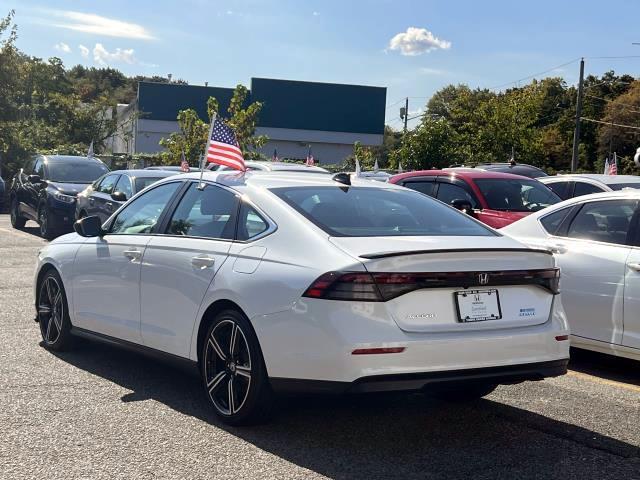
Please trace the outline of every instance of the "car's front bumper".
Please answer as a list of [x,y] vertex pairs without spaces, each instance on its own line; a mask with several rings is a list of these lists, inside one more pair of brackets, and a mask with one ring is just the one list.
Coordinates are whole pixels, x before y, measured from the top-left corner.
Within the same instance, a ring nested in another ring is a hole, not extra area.
[[51,198],[49,202],[49,215],[48,220],[51,228],[58,230],[69,231],[73,230],[73,224],[75,220],[76,202],[68,203],[61,202]]

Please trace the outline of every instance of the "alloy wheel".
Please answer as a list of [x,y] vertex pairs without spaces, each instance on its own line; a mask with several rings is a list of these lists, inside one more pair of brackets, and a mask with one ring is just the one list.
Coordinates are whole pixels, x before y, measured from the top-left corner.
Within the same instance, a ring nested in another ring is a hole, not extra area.
[[51,276],[47,276],[41,285],[38,300],[37,314],[43,339],[47,345],[53,344],[59,339],[63,329],[64,309],[64,301],[62,288],[55,277]]
[[248,396],[251,387],[252,369],[249,345],[242,329],[236,322],[230,319],[224,319],[213,328],[208,338],[204,361],[206,389],[211,400],[218,411],[223,415],[234,415],[242,409]]

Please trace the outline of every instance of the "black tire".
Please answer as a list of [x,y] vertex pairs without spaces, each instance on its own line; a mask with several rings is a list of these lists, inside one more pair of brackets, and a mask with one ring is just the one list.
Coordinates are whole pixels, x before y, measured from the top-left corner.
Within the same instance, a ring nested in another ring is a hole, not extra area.
[[226,310],[219,313],[207,330],[203,343],[200,358],[200,366],[205,394],[217,415],[225,423],[231,425],[244,425],[260,423],[270,418],[273,404],[273,397],[259,343],[249,321],[241,312],[234,310]]
[[51,240],[57,236],[56,232],[51,228],[50,223],[50,213],[48,209],[44,203],[38,209],[38,220],[40,235],[43,239]]
[[443,401],[459,403],[466,402],[471,402],[479,399],[491,393],[497,388],[498,384],[479,382],[481,383],[471,382],[465,382],[460,384],[436,386],[429,392],[431,396]]
[[71,328],[71,324],[68,313],[68,306],[65,289],[62,281],[58,273],[55,269],[51,269],[44,274],[37,287],[36,296],[37,319],[39,324],[44,346],[48,349],[56,351],[63,351],[69,349],[73,344],[73,338],[70,332]]
[[18,229],[22,229],[25,225],[27,220],[19,214],[18,204],[17,197],[12,197],[10,204],[10,217],[11,223],[13,228]]

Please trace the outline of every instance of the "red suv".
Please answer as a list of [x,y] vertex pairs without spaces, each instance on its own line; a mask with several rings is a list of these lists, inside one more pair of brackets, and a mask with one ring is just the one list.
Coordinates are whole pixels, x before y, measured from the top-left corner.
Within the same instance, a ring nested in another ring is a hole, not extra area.
[[431,170],[415,171],[399,174],[390,178],[389,182],[407,187],[436,198],[467,213],[494,228],[502,228],[529,214],[561,201],[556,194],[539,181],[514,174],[468,169],[456,169],[454,170]]

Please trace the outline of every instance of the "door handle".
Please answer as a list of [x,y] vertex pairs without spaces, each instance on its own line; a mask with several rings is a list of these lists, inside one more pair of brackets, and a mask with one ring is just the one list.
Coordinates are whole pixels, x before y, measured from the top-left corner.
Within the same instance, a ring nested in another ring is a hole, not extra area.
[[636,272],[640,272],[640,263],[629,263],[628,266],[630,269]]
[[127,258],[132,262],[140,260],[142,253],[140,250],[125,250],[124,252],[123,250],[123,255]]
[[191,262],[194,267],[201,269],[203,269],[211,267],[215,264],[215,259],[212,257],[204,255],[205,256],[197,256],[192,258]]
[[548,248],[552,253],[559,254],[563,254],[567,252],[568,248],[563,244],[550,244],[549,243]]

